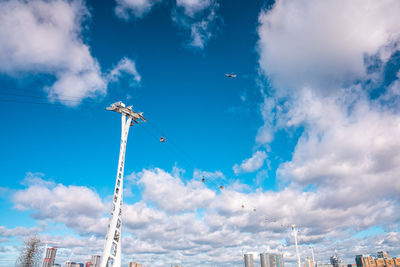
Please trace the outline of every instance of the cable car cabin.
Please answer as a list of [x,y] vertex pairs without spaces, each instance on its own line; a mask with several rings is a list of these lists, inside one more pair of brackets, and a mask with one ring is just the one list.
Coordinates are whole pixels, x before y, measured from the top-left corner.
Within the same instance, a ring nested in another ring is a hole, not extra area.
[[165,138],[163,137],[161,137],[160,140],[160,142],[165,142]]
[[220,185],[222,186],[218,187],[222,190],[224,189],[224,186]]
[[203,177],[201,181],[202,181],[203,183],[207,180]]

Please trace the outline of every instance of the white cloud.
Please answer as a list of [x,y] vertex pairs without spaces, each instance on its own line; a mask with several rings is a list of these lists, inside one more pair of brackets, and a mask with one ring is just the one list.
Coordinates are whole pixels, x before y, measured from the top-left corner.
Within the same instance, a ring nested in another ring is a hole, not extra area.
[[131,75],[133,80],[137,83],[140,83],[141,79],[141,77],[136,68],[135,62],[134,62],[128,58],[122,58],[118,63],[109,73],[108,76],[108,80],[112,81],[116,81],[121,77],[123,73]]
[[181,7],[184,9],[184,13],[188,16],[193,17],[198,13],[205,10],[206,9],[212,4],[212,0],[177,0],[176,3],[177,7]]
[[[333,206],[329,203],[336,188],[327,186],[330,191],[303,192],[295,188],[287,188],[279,192],[259,191],[248,194],[239,192],[230,187],[218,194],[208,189],[201,183],[199,187],[191,181],[185,184],[182,179],[159,169],[152,169],[136,174],[145,188],[143,194],[147,194],[142,200],[134,204],[124,203],[123,220],[123,254],[125,263],[133,258],[153,266],[165,266],[172,258],[186,266],[212,265],[223,266],[237,265],[242,262],[241,250],[261,252],[266,250],[284,252],[287,265],[295,264],[295,252],[290,230],[283,225],[295,223],[300,227],[299,240],[304,254],[309,243],[313,243],[318,257],[322,259],[331,256],[334,246],[352,248],[359,239],[350,235],[377,225],[394,224],[399,220],[397,203],[385,200],[366,203],[359,202],[348,205],[344,203],[338,206]],[[56,236],[45,233],[40,234],[46,240],[58,240],[60,248],[74,248],[74,260],[86,260],[88,254],[100,254],[103,247],[104,236],[109,208],[91,189],[81,186],[70,186],[37,180],[26,184],[28,188],[16,191],[13,201],[20,208],[32,210],[35,220],[46,220],[48,227],[53,223],[63,224],[79,233],[82,237]],[[378,243],[387,244],[387,249],[395,253],[400,252],[398,244],[398,233],[393,230],[385,233],[368,237],[369,242],[362,244],[362,250],[368,251],[376,248]],[[345,258],[354,260],[354,249],[339,250]],[[67,259],[71,250],[60,249],[58,259]],[[0,231],[9,236],[20,228],[10,229],[0,227]],[[283,246],[281,240],[287,238],[287,245]],[[79,224],[71,224],[74,219]],[[338,240],[334,245],[330,240]],[[96,234],[88,238],[87,234]],[[197,207],[201,212],[195,211]]]
[[[172,13],[172,20],[181,28],[189,33],[190,37],[186,44],[189,47],[200,49],[203,49],[215,33],[219,20],[217,13],[219,6],[216,0],[176,0],[176,4],[173,8]],[[162,2],[164,0],[116,0],[117,4],[115,11],[117,16],[125,20],[129,20],[132,13],[136,18],[141,18],[148,14],[155,5]]]
[[78,99],[106,94],[106,83],[101,75],[100,67],[96,59],[92,57],[88,46],[83,43],[81,36],[81,25],[83,21],[89,14],[82,1],[32,1],[26,2],[13,0],[11,1],[3,1],[0,5],[0,22],[2,26],[0,30],[0,71],[10,74],[21,72],[48,73],[54,75],[57,79],[55,83],[47,88],[50,99],[57,99],[65,102],[72,99],[62,96],[66,95]]
[[19,236],[24,237],[37,234],[38,232],[42,230],[41,228],[37,227],[30,228],[22,227],[16,227],[12,229],[7,228],[3,226],[0,226],[0,236],[3,237],[14,237]]
[[71,228],[83,233],[102,233],[106,226],[106,219],[102,218],[105,211],[105,206],[97,194],[87,187],[77,186],[65,186],[61,184],[49,184],[37,177],[36,181],[41,181],[36,184],[30,184],[26,189],[17,191],[13,196],[14,208],[21,210],[29,210],[33,211],[32,216],[39,220],[51,220],[55,222],[62,223]]
[[[71,1],[59,0],[43,1],[45,0],[29,1],[10,0],[0,2],[0,47],[0,72],[10,75],[38,73],[49,74],[55,77],[55,82],[45,88],[51,101],[59,101],[70,106],[78,105],[82,99],[106,95],[108,81],[102,73],[98,61],[92,56],[89,46],[84,43],[82,35],[82,25],[90,15],[83,1],[77,0]],[[124,66],[127,67],[128,59],[123,59]],[[130,73],[136,77],[140,77],[136,71]]]
[[130,14],[131,12],[134,16],[139,18],[144,16],[152,9],[154,5],[162,1],[160,0],[116,0],[117,4],[115,11],[116,15],[121,18],[127,20],[130,18]]
[[[371,104],[367,99],[358,100],[349,111],[346,103],[343,103],[343,99],[319,98],[311,93],[298,100],[296,106],[292,108],[290,118],[294,121],[300,122],[307,125],[303,134],[298,141],[292,160],[281,165],[278,170],[278,176],[282,179],[289,179],[302,185],[313,184],[325,187],[335,187],[336,191],[331,195],[335,200],[331,201],[332,206],[339,201],[350,203],[363,201],[367,202],[383,198],[397,198],[400,194],[400,182],[397,178],[400,174],[400,159],[397,155],[400,150],[400,144],[394,136],[400,135],[400,119],[398,115]],[[331,196],[327,192],[327,197]]]
[[160,169],[157,168],[153,170],[143,170],[139,183],[144,186],[143,199],[151,202],[155,204],[159,207],[170,212],[188,211],[192,211],[205,206],[211,201],[215,194],[215,193],[204,186],[201,181],[189,181],[186,186],[179,177],[175,177],[168,173]]
[[265,99],[261,108],[264,124],[257,136],[257,141],[261,143],[271,142],[275,130],[280,128],[303,127],[303,132],[296,146],[292,159],[280,166],[277,173],[279,178],[305,186],[313,184],[324,190],[329,186],[334,186],[338,189],[331,194],[337,196],[330,204],[335,205],[338,201],[358,203],[362,200],[366,201],[369,194],[392,197],[398,195],[400,186],[395,178],[398,173],[396,155],[400,147],[392,137],[398,134],[399,120],[397,111],[381,101],[386,101],[396,95],[396,80],[379,100],[374,101],[368,100],[368,92],[360,85],[352,85],[357,80],[368,80],[371,75],[367,74],[365,56],[377,54],[380,61],[386,62],[390,53],[396,49],[396,41],[400,40],[399,18],[394,10],[400,10],[400,3],[388,0],[377,3],[373,1],[334,1],[277,1],[271,10],[261,12],[259,19],[259,48],[261,68],[270,79],[277,93]]
[[[370,253],[378,250],[379,245],[396,239],[398,226],[400,217],[393,212],[399,208],[400,183],[397,178],[400,174],[398,157],[400,145],[393,136],[399,135],[400,123],[398,104],[398,79],[383,90],[383,94],[373,101],[369,95],[370,80],[379,85],[384,66],[393,52],[399,49],[398,44],[400,38],[399,17],[395,15],[400,9],[399,2],[395,1],[288,1],[276,1],[272,9],[260,12],[258,32],[259,36],[258,48],[260,69],[274,89],[267,91],[260,109],[264,122],[256,137],[257,144],[267,144],[272,142],[276,131],[282,129],[287,130],[287,138],[298,138],[291,133],[296,130],[300,135],[290,160],[280,165],[277,171],[278,183],[282,188],[280,192],[249,195],[262,211],[272,218],[269,223],[273,228],[277,217],[284,223],[301,225],[300,243],[317,243],[318,258],[328,258],[334,246],[342,248],[340,252],[345,259],[354,259],[355,254]],[[237,225],[245,225],[255,232],[260,231],[259,225],[250,223],[255,218],[239,218],[231,215],[231,221]],[[355,234],[362,230],[369,232],[373,227],[382,228],[383,234],[372,234],[364,238],[357,238]],[[368,57],[373,57],[380,63],[375,72],[366,71],[370,63]],[[236,214],[234,208],[226,208],[225,213]],[[391,248],[397,254],[400,248],[396,245]],[[281,203],[280,207],[274,207],[274,203]],[[271,210],[278,211],[274,215]]]
[[220,178],[224,180],[226,179],[225,175],[220,171],[211,172],[199,170],[200,169],[195,169],[193,174],[193,178],[201,180],[201,178],[214,179]]
[[262,167],[267,157],[267,154],[263,151],[258,151],[253,154],[251,158],[243,160],[243,161],[240,165],[236,163],[233,167],[235,174],[250,172],[254,172]]
[[259,63],[262,70],[274,83],[280,91],[291,90],[294,94],[304,86],[312,86],[316,90],[326,93],[338,86],[363,78],[366,74],[364,60],[366,56],[378,54],[379,59],[385,61],[396,46],[396,42],[400,41],[400,17],[397,15],[400,9],[400,3],[395,0],[374,1],[370,0],[358,0],[354,1],[338,0],[319,1],[315,0],[301,0],[297,1],[279,0],[274,5],[272,9],[261,12],[259,19],[260,25],[258,29],[259,38],[258,47],[260,56]]
[[216,1],[212,0],[178,0],[176,8],[173,11],[172,18],[174,22],[185,30],[190,32],[190,39],[187,43],[188,46],[200,49],[203,49],[214,34],[217,27],[218,22],[219,18],[217,12],[219,5]]

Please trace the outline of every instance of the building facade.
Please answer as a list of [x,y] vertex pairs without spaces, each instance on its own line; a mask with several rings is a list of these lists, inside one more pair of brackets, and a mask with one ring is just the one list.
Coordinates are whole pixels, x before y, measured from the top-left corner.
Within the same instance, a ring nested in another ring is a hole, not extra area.
[[390,253],[381,251],[377,253],[377,257],[375,258],[370,255],[357,255],[355,259],[356,261],[357,267],[400,267],[400,259],[398,258],[391,258],[390,259],[389,254]]
[[254,267],[254,261],[253,254],[247,253],[249,254],[244,254],[244,261],[245,267]]
[[51,247],[53,248],[47,248],[45,257],[43,261],[42,267],[51,267],[55,264],[55,260],[57,249],[56,247]]
[[309,257],[305,259],[304,262],[304,267],[314,267],[313,263],[312,258],[309,258]]
[[99,255],[92,255],[91,260],[92,267],[99,267],[100,265],[101,256]]
[[283,255],[281,254],[263,253],[261,253],[260,256],[261,267],[284,267],[284,262]]
[[134,262],[130,262],[129,265],[129,267],[142,267],[142,264]]

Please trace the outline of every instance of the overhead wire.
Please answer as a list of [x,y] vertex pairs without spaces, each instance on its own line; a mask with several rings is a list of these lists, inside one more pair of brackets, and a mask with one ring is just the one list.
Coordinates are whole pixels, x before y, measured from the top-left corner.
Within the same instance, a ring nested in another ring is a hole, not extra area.
[[[56,103],[51,103],[47,97],[43,96],[22,94],[18,93],[5,92],[0,90],[0,97],[0,102],[8,102],[29,104],[44,105],[49,105],[55,107],[66,108],[66,104]],[[177,153],[193,170],[200,169],[196,161],[183,149],[175,142],[171,136],[166,136],[166,145],[171,148],[169,149],[180,153]],[[225,187],[223,182],[217,183],[217,178],[215,178],[210,175],[204,173],[199,177],[195,178],[199,180],[206,184],[210,184],[216,189],[223,191]],[[85,100],[83,101],[89,104],[89,106],[85,105],[85,106],[80,105],[76,106],[74,104],[74,108],[83,109],[104,109],[101,103],[95,101]],[[161,130],[154,122],[150,120],[148,124],[153,130],[153,132],[149,131],[152,136],[158,139],[158,138],[163,137],[165,132]],[[66,95],[59,95],[59,96],[73,99],[62,99],[62,103],[63,102],[78,104],[82,102],[79,97]],[[248,205],[249,201],[241,197],[242,207],[247,209],[249,206],[253,206],[253,211],[256,211],[256,207],[253,205]],[[23,99],[18,99],[8,98],[4,99],[1,96],[13,96],[23,98],[28,98],[27,100]],[[26,89],[16,89],[20,91],[31,92],[36,92],[38,91]],[[4,87],[0,87],[0,89],[14,89],[16,88]],[[148,127],[144,127],[145,129]]]
[[[179,146],[177,144],[173,139],[172,137],[167,135],[165,139],[165,143],[162,143],[168,146],[170,146],[172,150],[179,151],[180,156],[193,170],[199,169],[197,162],[183,149]],[[221,183],[217,184],[209,175],[205,174],[204,173],[202,177],[199,177],[195,178],[205,183],[209,183],[213,184],[215,188],[219,188],[221,190],[225,189],[224,188],[224,187]],[[161,136],[165,137],[165,132],[161,130],[160,129],[152,120],[148,120],[148,125],[156,132]],[[205,181],[202,180],[204,177]]]
[[[167,136],[166,142],[171,144],[173,148],[179,150],[184,157],[185,162],[189,164],[192,168],[194,170],[199,168],[196,168],[196,162],[188,153],[175,143],[171,137]],[[225,188],[223,184],[224,183],[219,183],[218,185],[211,175],[203,174],[202,177],[197,178],[204,183],[209,184],[211,183],[215,188],[219,188],[222,192]],[[241,199],[241,208],[246,210],[255,212],[257,211],[256,206],[251,204],[249,205],[249,200],[244,198],[243,196],[239,195]],[[162,135],[164,135],[164,132],[157,126],[156,126],[154,122],[149,121],[149,125],[157,132]],[[251,206],[250,210],[248,206]]]

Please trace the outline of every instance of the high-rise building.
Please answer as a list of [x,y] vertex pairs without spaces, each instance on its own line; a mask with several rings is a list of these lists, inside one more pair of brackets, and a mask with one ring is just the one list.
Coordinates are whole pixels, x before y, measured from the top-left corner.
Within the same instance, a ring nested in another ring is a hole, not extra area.
[[244,261],[245,267],[254,267],[254,263],[253,254],[249,253],[245,254],[244,255]]
[[56,254],[57,248],[55,247],[51,247],[53,248],[47,248],[45,257],[43,261],[42,267],[50,267],[54,265],[55,261]]
[[377,253],[377,257],[380,258],[389,258],[389,253],[388,252],[380,251],[378,252]]
[[283,255],[281,254],[263,253],[260,254],[261,267],[284,267],[284,262]]
[[91,259],[92,267],[99,267],[100,265],[101,256],[97,255],[92,255]]
[[313,263],[312,258],[307,257],[304,262],[304,267],[313,267]]
[[129,267],[142,267],[142,264],[134,262],[130,262],[129,265]]
[[377,253],[377,257],[375,258],[369,255],[357,255],[355,260],[356,260],[357,267],[389,267],[400,266],[400,260],[396,258],[391,258],[390,259],[389,254],[390,253],[381,251]]
[[335,248],[334,252],[334,256],[331,256],[330,259],[330,263],[335,267],[344,267],[347,265],[341,260],[343,259],[340,259],[337,253],[337,251]]
[[65,263],[65,267],[75,267],[76,265],[76,263],[74,262],[68,261]]

